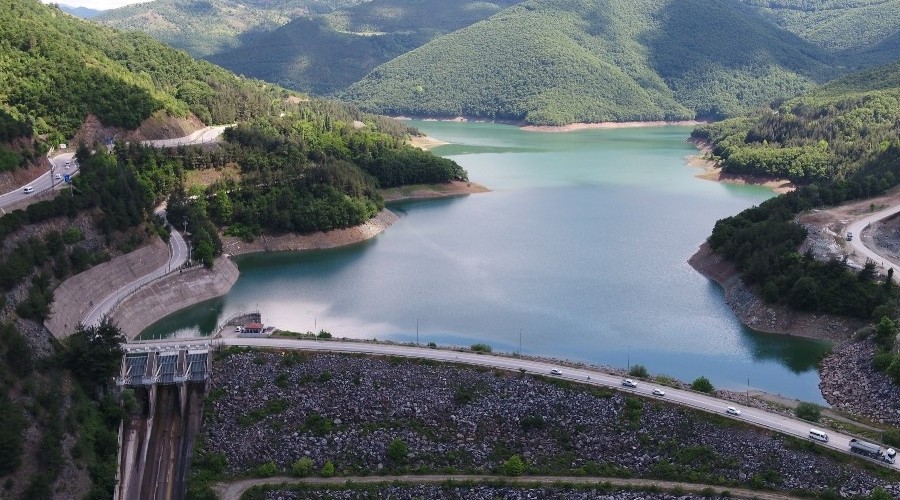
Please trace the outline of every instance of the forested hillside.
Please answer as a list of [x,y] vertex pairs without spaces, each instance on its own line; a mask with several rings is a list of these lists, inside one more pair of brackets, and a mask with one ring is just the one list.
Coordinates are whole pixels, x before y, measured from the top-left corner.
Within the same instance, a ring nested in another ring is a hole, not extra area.
[[789,100],[772,109],[764,109],[750,115],[700,127],[693,132],[693,136],[709,141],[726,172],[760,175],[783,178],[802,183],[853,178],[862,168],[871,168],[871,162],[891,146],[900,135],[900,62],[848,76],[812,90],[800,97]]
[[172,0],[156,0],[151,2],[139,3],[103,12],[96,20],[117,29],[144,32],[165,43],[187,51],[195,57],[202,57],[235,47],[258,34],[268,32],[298,17],[329,13],[336,9],[354,5],[368,0],[204,0],[194,1]]
[[408,0],[373,0],[325,16],[315,17],[301,17],[271,32],[248,39],[239,47],[210,55],[207,59],[240,74],[272,82],[293,89],[320,95],[330,95],[343,90],[362,78],[376,66],[416,48],[439,35],[450,32],[486,18],[506,7],[522,0],[497,0],[493,2],[426,0],[412,2]]
[[[850,270],[840,261],[818,262],[811,254],[799,255],[798,249],[806,236],[806,230],[794,221],[796,214],[805,210],[875,196],[896,185],[900,179],[900,62],[843,78],[788,101],[776,108],[698,128],[693,136],[708,140],[728,171],[785,177],[808,184],[794,192],[771,199],[763,204],[717,222],[708,242],[712,249],[735,263],[745,283],[753,286],[766,301],[783,303],[800,310],[853,316],[877,321],[884,316],[893,317],[897,310],[898,292],[894,277],[879,283],[874,263],[857,272]],[[892,354],[893,334],[880,338],[876,369],[885,370],[900,384],[900,355]]]
[[744,111],[771,100],[792,95],[834,75],[831,57],[813,45],[776,27],[751,10],[728,0],[635,1],[615,0],[528,0],[479,23],[437,39],[379,67],[348,91],[345,97],[368,110],[390,114],[408,113],[420,115],[467,116],[527,121],[542,124],[560,124],[583,121],[668,120],[698,117],[717,118]]
[[205,62],[193,60],[186,54],[166,46],[141,33],[125,33],[74,18],[53,7],[44,6],[35,0],[0,0],[0,53],[5,54],[0,60],[0,110],[9,117],[2,122],[20,122],[33,129],[35,134],[48,134],[51,144],[71,137],[89,114],[97,116],[104,125],[133,129],[155,111],[162,110],[177,117],[194,114],[206,123],[226,123],[272,113],[283,108],[284,92],[263,83],[234,77],[231,73]]
[[900,56],[900,0],[740,0],[746,4],[755,7],[763,14],[784,28],[821,47],[853,58],[848,64],[858,64],[861,57],[868,64],[883,64],[892,62]]

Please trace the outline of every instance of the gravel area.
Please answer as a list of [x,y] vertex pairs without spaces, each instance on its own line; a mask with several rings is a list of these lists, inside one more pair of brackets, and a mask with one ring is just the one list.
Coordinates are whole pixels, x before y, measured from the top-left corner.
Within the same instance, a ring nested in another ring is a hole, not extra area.
[[[656,478],[792,490],[831,491],[846,497],[868,493],[879,484],[900,499],[900,482],[888,483],[859,467],[817,455],[785,437],[657,401],[634,399],[616,391],[574,387],[523,375],[407,360],[328,354],[244,352],[216,361],[205,425],[201,433],[206,452],[225,454],[230,473],[245,474],[268,460],[287,471],[298,458],[310,457],[318,468],[331,459],[339,475],[361,475],[399,470],[493,473],[513,454],[518,454],[537,472]],[[403,464],[391,463],[386,448],[395,438],[403,440],[409,452]]]
[[829,404],[857,415],[862,415],[879,422],[900,426],[900,387],[895,384],[883,373],[876,372],[872,366],[876,344],[870,339],[864,341],[847,343],[835,349],[822,362],[820,368],[820,388],[824,397]]
[[268,491],[265,496],[266,500],[326,499],[343,500],[375,499],[412,500],[430,498],[477,500],[528,500],[549,498],[571,500],[689,500],[701,498],[715,500],[725,497],[703,497],[691,495],[676,495],[665,493],[650,493],[642,491],[612,492],[594,489],[573,489],[556,487],[518,488],[495,486],[443,486],[422,485],[418,486],[388,486],[378,491],[330,490],[306,490],[301,492],[285,491]]

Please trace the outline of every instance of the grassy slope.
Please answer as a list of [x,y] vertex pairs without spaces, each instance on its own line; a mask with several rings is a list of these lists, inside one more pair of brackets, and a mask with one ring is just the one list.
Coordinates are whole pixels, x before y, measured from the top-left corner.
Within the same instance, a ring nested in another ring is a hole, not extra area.
[[[410,113],[428,115],[462,115],[526,120],[537,123],[566,123],[575,121],[640,120],[690,118],[696,114],[732,114],[776,98],[794,94],[831,75],[828,58],[822,51],[769,23],[750,10],[726,1],[638,1],[530,0],[472,26],[443,37],[379,67],[348,91],[347,98],[370,110],[388,113]],[[706,22],[712,16],[717,24]]]

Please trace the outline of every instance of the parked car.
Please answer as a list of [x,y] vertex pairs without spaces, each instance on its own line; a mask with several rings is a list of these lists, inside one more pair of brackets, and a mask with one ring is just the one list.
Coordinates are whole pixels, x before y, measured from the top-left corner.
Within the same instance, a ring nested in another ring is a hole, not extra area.
[[631,379],[623,379],[622,381],[622,385],[628,387],[634,388],[636,387],[636,383]]
[[662,389],[656,388],[652,391],[653,395],[654,395],[662,397],[665,396],[665,392]]
[[741,411],[733,406],[728,406],[725,412],[731,415],[739,416],[741,415]]

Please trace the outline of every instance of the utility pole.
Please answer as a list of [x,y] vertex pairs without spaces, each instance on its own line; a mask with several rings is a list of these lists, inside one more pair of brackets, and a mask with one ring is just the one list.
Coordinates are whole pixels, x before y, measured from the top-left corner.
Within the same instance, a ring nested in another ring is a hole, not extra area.
[[627,363],[627,369],[630,374],[630,345],[628,346]]
[[418,347],[419,343],[419,320],[417,317],[416,322],[416,344]]
[[522,330],[520,327],[519,334],[519,350],[518,350],[520,357],[522,353]]

